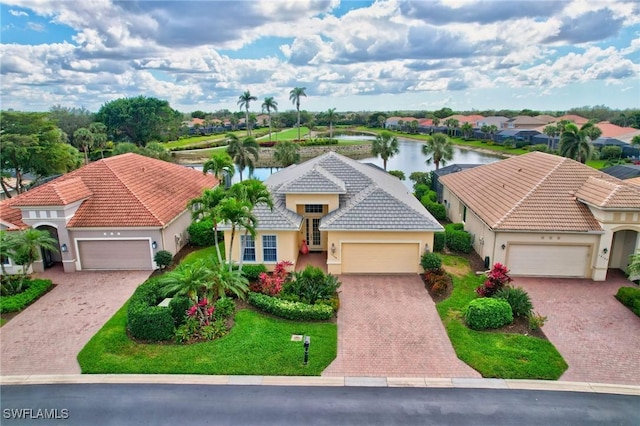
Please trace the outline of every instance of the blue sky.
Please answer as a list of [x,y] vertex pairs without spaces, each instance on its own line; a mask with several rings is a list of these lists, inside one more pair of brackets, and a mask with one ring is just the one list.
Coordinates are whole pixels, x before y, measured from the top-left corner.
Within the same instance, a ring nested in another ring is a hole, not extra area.
[[237,97],[247,89],[260,100],[251,105],[256,112],[265,97],[273,95],[282,111],[294,108],[287,95],[293,87],[307,87],[301,108],[314,111],[435,110],[446,106],[456,110],[523,108],[558,111],[584,105],[606,105],[613,108],[640,108],[640,3],[630,0],[598,0],[487,1],[475,0],[421,1],[259,0],[231,1],[114,1],[0,0],[1,107],[42,112],[57,104],[97,111],[103,103],[122,97],[143,95],[166,99],[179,111],[238,109]]

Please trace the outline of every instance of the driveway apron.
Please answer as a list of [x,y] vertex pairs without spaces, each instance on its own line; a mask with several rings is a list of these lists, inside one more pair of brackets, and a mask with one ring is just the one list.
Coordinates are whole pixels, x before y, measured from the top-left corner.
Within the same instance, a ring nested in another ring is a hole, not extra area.
[[138,286],[149,276],[149,271],[128,271],[80,272],[65,274],[59,266],[38,274],[38,278],[47,278],[52,280],[56,287],[0,328],[0,374],[4,376],[13,375],[46,374],[79,374],[80,370],[76,357],[85,344],[124,303]]
[[615,299],[614,295],[621,286],[635,286],[616,271],[609,271],[610,278],[605,282],[595,282],[590,280],[572,279],[515,278],[513,285],[522,287],[529,293],[536,311],[548,319],[542,330],[563,356],[569,367],[559,380],[620,384],[640,385],[640,318]]
[[407,377],[421,376],[435,378],[462,377],[480,377],[479,373],[457,358],[431,298],[418,275],[341,275],[340,308],[338,315],[338,356],[324,372],[322,376],[374,376]]

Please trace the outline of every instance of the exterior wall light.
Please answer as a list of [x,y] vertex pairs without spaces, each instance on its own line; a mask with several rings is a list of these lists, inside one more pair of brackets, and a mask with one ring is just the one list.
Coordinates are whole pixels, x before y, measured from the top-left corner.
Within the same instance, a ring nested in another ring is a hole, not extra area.
[[335,243],[332,243],[330,249],[332,254],[335,254],[336,250],[336,248]]
[[603,251],[604,254],[607,254],[608,252],[608,248],[604,248]]
[[157,249],[157,242],[155,241],[153,241],[151,245],[152,249],[155,249],[153,250]]
[[505,244],[502,244],[501,247],[503,250],[507,247],[506,246]]
[[64,243],[60,246],[61,252],[65,253],[68,252],[68,246]]

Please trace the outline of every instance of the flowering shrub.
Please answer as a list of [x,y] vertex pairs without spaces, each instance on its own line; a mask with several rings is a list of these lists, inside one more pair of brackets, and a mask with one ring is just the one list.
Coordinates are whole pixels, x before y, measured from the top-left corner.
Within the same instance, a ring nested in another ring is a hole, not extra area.
[[202,298],[198,303],[191,306],[186,312],[187,318],[195,318],[199,322],[201,326],[209,325],[214,319],[214,313],[215,309],[214,305],[210,304],[206,298]]
[[[175,338],[177,343],[188,343],[200,340],[212,340],[216,338],[224,336],[228,330],[225,318],[219,318],[215,315],[216,309],[205,297],[197,303],[193,305],[186,311],[187,319],[175,332]],[[226,299],[222,298],[218,301]]]
[[506,285],[512,281],[512,279],[508,274],[509,271],[506,266],[496,262],[491,270],[487,275],[487,278],[483,285],[476,288],[476,293],[481,297],[490,297],[500,290]]
[[258,282],[251,286],[251,291],[264,294],[271,296],[275,296],[279,294],[289,277],[289,273],[286,269],[294,264],[288,261],[282,261],[277,263],[274,270],[271,274],[264,272],[260,274]]

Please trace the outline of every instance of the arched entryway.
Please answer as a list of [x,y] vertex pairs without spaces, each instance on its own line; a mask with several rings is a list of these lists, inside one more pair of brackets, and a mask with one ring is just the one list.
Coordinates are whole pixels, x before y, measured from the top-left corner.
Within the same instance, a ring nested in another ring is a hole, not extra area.
[[630,261],[628,257],[640,248],[640,234],[638,231],[630,229],[622,229],[614,232],[610,250],[609,263],[608,267],[611,269],[619,269],[626,272],[628,266]]
[[48,232],[52,238],[56,240],[56,245],[58,249],[57,251],[41,248],[41,254],[44,268],[46,269],[51,267],[58,263],[62,262],[58,233],[57,229],[55,227],[48,225],[42,225],[35,228],[39,230]]

